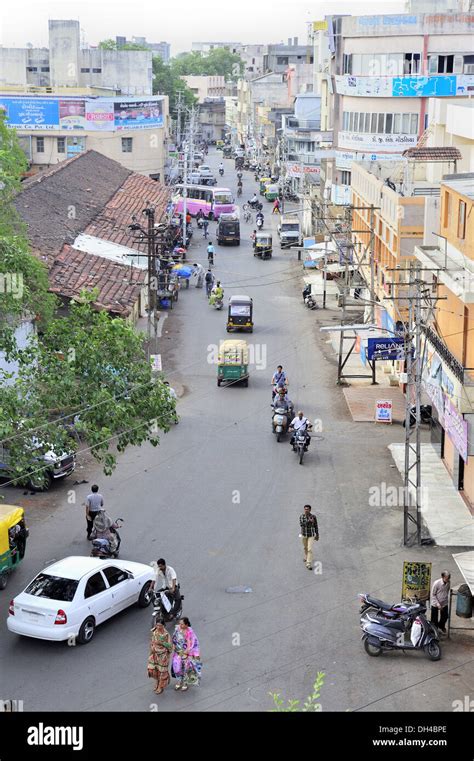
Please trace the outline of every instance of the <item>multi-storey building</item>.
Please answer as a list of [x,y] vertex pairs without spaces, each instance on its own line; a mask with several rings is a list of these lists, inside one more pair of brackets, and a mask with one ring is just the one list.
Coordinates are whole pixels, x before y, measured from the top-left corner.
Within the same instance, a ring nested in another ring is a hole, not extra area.
[[242,42],[227,42],[211,41],[209,42],[192,42],[191,50],[205,54],[209,53],[211,50],[223,48],[227,49],[233,53],[237,53],[238,48],[242,47]]
[[130,42],[147,48],[152,51],[153,55],[158,55],[162,59],[164,63],[169,63],[171,52],[171,48],[170,44],[164,41],[161,41],[157,43],[153,43],[147,42],[146,38],[133,36],[131,41],[127,41],[126,37],[118,36],[116,38],[117,45],[123,46]]
[[31,91],[32,87],[49,88],[49,92],[54,92],[59,88],[104,88],[123,95],[152,95],[152,51],[116,50],[82,47],[80,37],[80,22],[73,20],[49,20],[49,48],[14,48],[0,47],[0,90]]
[[203,103],[206,98],[224,97],[226,94],[225,76],[213,75],[209,76],[205,75],[184,75],[180,77],[188,86],[198,100],[198,103]]
[[456,486],[471,508],[474,507],[474,342],[472,338],[474,329],[474,173],[446,175],[441,183],[441,201],[439,219],[439,236],[434,244],[426,245],[426,239],[415,247],[415,256],[423,270],[423,278],[431,287],[434,309],[431,319],[423,327],[425,343],[424,347],[423,386],[432,403],[435,423],[432,429],[432,441],[438,446],[440,455]]
[[224,97],[218,98],[205,98],[203,103],[199,104],[199,121],[201,137],[207,141],[215,141],[223,139],[225,133],[226,113],[226,106]]
[[405,149],[415,146],[429,124],[428,105],[430,97],[462,99],[474,92],[474,58],[472,46],[473,15],[461,13],[438,14],[410,14],[328,18],[328,38],[332,55],[332,74],[334,93],[332,108],[333,119],[335,158],[325,171],[325,183],[334,203],[348,203],[352,162],[365,159],[398,161]]

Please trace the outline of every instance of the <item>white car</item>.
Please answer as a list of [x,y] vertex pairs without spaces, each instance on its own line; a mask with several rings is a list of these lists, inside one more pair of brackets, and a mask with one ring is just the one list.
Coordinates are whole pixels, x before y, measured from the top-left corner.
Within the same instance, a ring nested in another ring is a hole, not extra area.
[[105,561],[101,558],[70,556],[54,563],[43,570],[29,583],[25,590],[13,599],[10,604],[7,626],[10,631],[20,635],[46,640],[59,641],[68,640],[85,644],[92,639],[96,627],[119,612],[136,603],[141,607],[148,607],[152,598],[150,586],[155,577],[150,565],[124,560]]
[[201,174],[206,175],[204,174],[211,175],[212,175],[212,171],[210,166],[208,165],[202,164],[198,166],[198,170]]

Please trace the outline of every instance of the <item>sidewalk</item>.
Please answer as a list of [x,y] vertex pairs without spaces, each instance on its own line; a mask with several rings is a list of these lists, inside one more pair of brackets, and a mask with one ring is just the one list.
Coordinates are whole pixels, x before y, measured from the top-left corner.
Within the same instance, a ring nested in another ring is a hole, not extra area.
[[[437,545],[448,547],[470,547],[474,545],[474,519],[464,501],[453,485],[451,478],[436,450],[430,443],[421,444],[421,511],[423,520],[431,536]],[[404,469],[405,447],[403,443],[393,443],[388,446],[397,468],[403,479]]]

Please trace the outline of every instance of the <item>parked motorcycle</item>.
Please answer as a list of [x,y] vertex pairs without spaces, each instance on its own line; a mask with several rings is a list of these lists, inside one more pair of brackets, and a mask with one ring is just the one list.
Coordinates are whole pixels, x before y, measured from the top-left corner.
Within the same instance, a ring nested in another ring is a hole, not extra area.
[[419,612],[412,625],[410,639],[406,639],[405,632],[386,624],[364,619],[361,620],[361,627],[363,631],[362,639],[364,643],[364,648],[367,654],[373,657],[377,657],[383,652],[389,650],[422,650],[430,660],[436,661],[441,658],[441,650],[437,628],[426,619],[424,612]]
[[387,603],[366,593],[360,593],[358,596],[361,604],[360,613],[362,615],[369,611],[383,616],[388,619],[393,619],[398,618],[407,612],[409,606],[402,603],[397,604]]
[[152,629],[157,622],[165,624],[174,620],[179,620],[182,615],[182,602],[185,596],[180,594],[180,586],[178,583],[175,595],[179,598],[177,604],[172,598],[168,589],[164,589],[153,592]]
[[426,605],[418,603],[413,605],[408,606],[405,611],[396,617],[388,618],[381,611],[368,610],[361,616],[360,621],[361,627],[364,622],[368,622],[386,626],[393,631],[402,632],[407,632],[420,613],[426,613]]
[[122,527],[123,523],[123,519],[118,517],[110,527],[109,530],[115,537],[115,541],[111,544],[107,538],[93,538],[92,541],[91,557],[98,557],[103,559],[118,558],[119,550],[121,543],[121,537],[118,531],[118,529]]
[[[420,405],[420,418],[421,422],[426,424],[431,425],[432,419],[432,405]],[[416,422],[416,407],[414,404],[410,409],[410,429]],[[403,421],[403,426],[406,427],[406,420]]]

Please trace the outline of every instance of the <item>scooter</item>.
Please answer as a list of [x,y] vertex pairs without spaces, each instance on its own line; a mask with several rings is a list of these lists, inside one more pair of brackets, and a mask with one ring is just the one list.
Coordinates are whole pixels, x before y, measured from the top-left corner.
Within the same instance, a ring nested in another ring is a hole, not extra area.
[[[421,423],[424,423],[430,425],[432,421],[432,405],[420,405],[420,417]],[[416,407],[414,404],[410,409],[410,429],[416,422]],[[406,427],[406,420],[403,421],[403,426]]]
[[259,230],[263,227],[264,223],[264,218],[259,216],[258,216],[256,220],[256,225]]
[[409,606],[402,603],[398,604],[387,603],[366,593],[360,593],[358,596],[361,604],[360,613],[362,615],[369,611],[379,614],[388,619],[393,619],[398,618],[407,612]]
[[117,539],[117,544],[115,550],[111,553],[109,542],[105,539],[96,538],[92,540],[92,544],[91,557],[96,557],[104,559],[117,558],[119,553],[119,549],[121,544],[121,537],[117,529],[122,527],[123,523],[123,519],[119,518],[118,517],[110,527],[110,531],[116,535]]
[[219,175],[222,177],[224,174],[224,170],[223,168],[219,168]]
[[152,627],[153,629],[157,622],[164,624],[181,618],[182,612],[182,601],[184,600],[184,596],[180,592],[180,586],[178,583],[176,592],[179,597],[179,601],[175,606],[174,601],[170,600],[167,593],[169,589],[163,589],[153,593],[153,602]]
[[406,640],[404,631],[394,629],[387,625],[365,620],[361,621],[361,627],[363,631],[362,639],[366,653],[374,658],[388,650],[422,650],[430,660],[436,661],[441,659],[441,649],[437,630],[433,624],[427,621],[425,614],[420,612],[413,623],[410,640]]
[[280,442],[281,436],[287,433],[289,424],[289,420],[291,419],[291,412],[290,408],[286,409],[285,407],[279,407],[277,403],[274,407],[274,411],[272,421],[272,431],[277,437],[277,442]]
[[409,630],[413,623],[420,613],[426,613],[426,605],[417,603],[406,608],[405,612],[396,617],[388,618],[382,612],[370,610],[366,611],[361,617],[360,624],[367,623],[373,623],[385,626],[396,632],[405,632]]
[[318,308],[317,303],[311,292],[311,286],[309,283],[302,291],[304,303],[306,307],[312,310]]

